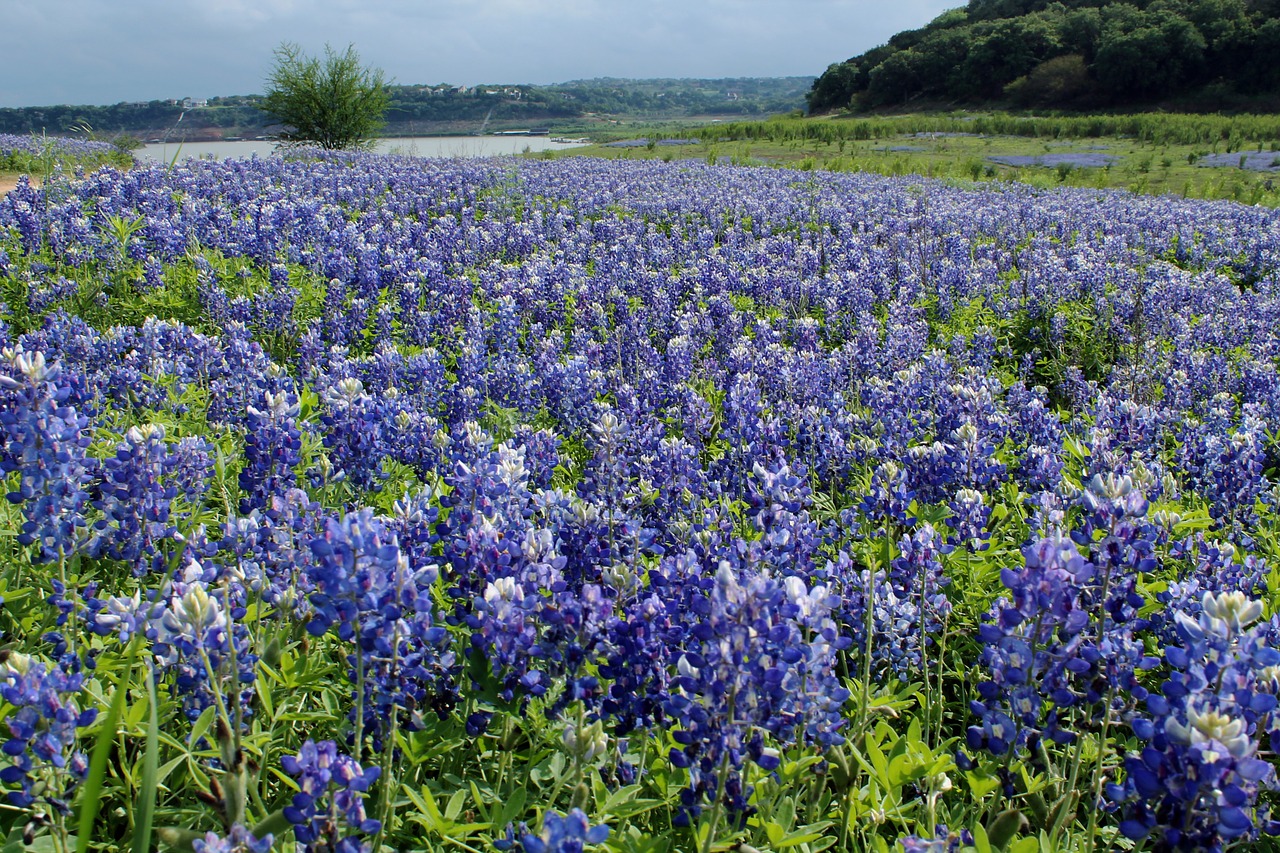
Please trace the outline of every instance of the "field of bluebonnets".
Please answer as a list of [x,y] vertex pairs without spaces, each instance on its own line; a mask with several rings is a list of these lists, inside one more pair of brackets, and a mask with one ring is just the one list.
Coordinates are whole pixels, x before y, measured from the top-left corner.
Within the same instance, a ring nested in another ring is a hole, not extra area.
[[300,152],[285,158],[64,172],[0,199],[0,465],[9,499],[0,510],[3,850],[348,851],[390,849],[581,851],[1256,849],[1275,833],[1280,682],[1276,431],[1280,423],[1280,214],[1271,209],[1106,192],[647,162],[418,159]]

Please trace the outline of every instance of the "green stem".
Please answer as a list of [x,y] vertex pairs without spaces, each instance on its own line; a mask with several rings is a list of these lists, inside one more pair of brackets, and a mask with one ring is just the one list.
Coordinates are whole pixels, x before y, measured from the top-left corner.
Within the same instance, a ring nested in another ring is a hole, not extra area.
[[[59,545],[58,556],[59,577],[63,587],[63,595],[69,597],[71,588],[68,584],[66,570],[66,558],[64,548]],[[75,624],[76,620],[73,618],[68,620],[66,632],[65,632],[68,650],[72,655],[76,655],[75,628]]]
[[364,660],[357,640],[355,651],[357,675],[356,696],[356,707],[354,741],[354,759],[357,764],[361,763],[364,731],[363,711],[365,695],[365,681]]
[[[937,661],[936,682],[941,695],[945,655],[949,633],[949,624],[950,612],[944,619],[943,629]],[[939,700],[936,704],[937,712],[936,731],[929,746],[936,748],[942,738],[946,705],[939,694]]]
[[868,720],[870,699],[869,690],[871,672],[872,640],[874,628],[875,584],[873,567],[869,564],[866,570],[864,601],[864,642],[862,666],[861,702],[859,711],[858,732],[860,737],[864,737]]
[[723,807],[724,793],[726,785],[730,754],[726,748],[718,773],[716,792],[716,799],[714,804],[708,833],[701,847],[701,853],[709,853],[714,839],[717,833]]
[[213,688],[212,692],[217,712],[223,723],[229,728],[231,727],[231,718],[222,695],[221,688],[216,671],[213,667],[207,652],[201,644],[199,650],[199,655]]
[[395,739],[398,731],[398,716],[397,709],[393,706],[391,713],[390,730],[384,748],[382,768],[383,784],[383,797],[381,825],[372,847],[372,853],[378,853],[389,826],[394,796],[398,786],[393,785],[392,760]]
[[1086,839],[1087,853],[1093,853],[1096,841],[1095,837],[1099,809],[1098,804],[1102,796],[1103,780],[1103,766],[1106,753],[1108,731],[1111,719],[1111,709],[1114,698],[1115,689],[1113,685],[1108,692],[1098,747],[1098,754],[1094,772],[1093,801],[1089,809],[1090,814]]

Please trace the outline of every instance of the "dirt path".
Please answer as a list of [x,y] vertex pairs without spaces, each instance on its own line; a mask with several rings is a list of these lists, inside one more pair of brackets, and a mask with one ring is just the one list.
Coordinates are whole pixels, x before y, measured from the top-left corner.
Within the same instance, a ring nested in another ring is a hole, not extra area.
[[[17,186],[18,176],[9,174],[0,174],[0,197],[6,196],[8,192],[12,190]],[[32,183],[35,187],[39,185],[39,179],[32,178]]]

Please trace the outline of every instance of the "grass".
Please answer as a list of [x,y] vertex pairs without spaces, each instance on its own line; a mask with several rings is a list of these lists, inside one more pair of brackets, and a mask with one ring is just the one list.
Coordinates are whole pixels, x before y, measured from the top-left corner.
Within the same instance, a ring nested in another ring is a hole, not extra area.
[[[1070,186],[1125,189],[1136,193],[1227,200],[1280,207],[1280,174],[1199,164],[1206,156],[1275,150],[1280,136],[1280,117],[1256,116],[1234,121],[1222,117],[1167,116],[1124,122],[1108,116],[1039,120],[976,116],[967,121],[923,115],[879,120],[791,119],[717,125],[692,132],[669,127],[670,135],[694,139],[694,144],[620,149],[602,144],[542,156],[591,156],[638,159],[691,159],[714,163],[926,176],[962,182],[1014,181],[1041,186]],[[1104,168],[1061,166],[1008,166],[992,161],[990,157],[1070,154],[1107,154],[1117,161]],[[955,133],[976,133],[972,136],[944,136]],[[1005,133],[986,133],[996,127]]]

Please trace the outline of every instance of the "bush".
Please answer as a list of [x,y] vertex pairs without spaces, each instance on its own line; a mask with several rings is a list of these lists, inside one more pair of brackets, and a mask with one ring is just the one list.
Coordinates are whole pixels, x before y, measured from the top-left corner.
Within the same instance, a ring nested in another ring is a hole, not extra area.
[[1089,93],[1092,85],[1083,57],[1078,54],[1069,54],[1051,59],[1037,65],[1028,75],[1019,78],[1005,87],[1005,95],[1021,106],[1037,106],[1070,103]]
[[358,55],[350,44],[340,55],[326,44],[324,59],[305,55],[297,44],[285,43],[275,50],[276,63],[268,79],[268,89],[260,108],[286,127],[279,138],[286,143],[313,144],[326,149],[366,149],[372,147],[373,139],[385,123],[383,118],[389,102],[387,83],[381,70],[361,67]]

